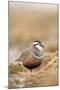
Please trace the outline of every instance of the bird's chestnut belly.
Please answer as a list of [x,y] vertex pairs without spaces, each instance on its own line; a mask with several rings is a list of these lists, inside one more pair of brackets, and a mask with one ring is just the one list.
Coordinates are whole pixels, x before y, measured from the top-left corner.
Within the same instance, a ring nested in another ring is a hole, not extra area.
[[22,62],[25,67],[29,69],[33,69],[39,66],[40,65],[42,60],[39,59],[39,60],[33,57],[30,57],[26,59]]

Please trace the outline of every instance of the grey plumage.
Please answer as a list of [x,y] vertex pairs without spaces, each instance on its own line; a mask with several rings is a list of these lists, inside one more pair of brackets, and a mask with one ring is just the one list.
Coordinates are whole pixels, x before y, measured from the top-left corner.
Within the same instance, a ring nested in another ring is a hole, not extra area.
[[26,49],[22,51],[19,57],[18,57],[16,61],[22,61],[28,57],[29,55],[29,49]]

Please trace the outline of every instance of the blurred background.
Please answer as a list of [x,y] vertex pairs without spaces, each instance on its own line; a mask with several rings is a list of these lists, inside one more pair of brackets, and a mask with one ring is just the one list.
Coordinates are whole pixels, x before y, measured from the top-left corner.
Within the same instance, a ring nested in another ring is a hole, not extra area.
[[17,2],[9,2],[9,48],[19,45],[19,46],[22,45],[20,46],[24,45],[28,46],[30,43],[36,40],[40,40],[44,42],[48,45],[47,49],[49,50],[47,51],[53,52],[57,50],[57,40],[58,34],[57,36],[58,32],[58,5],[48,4],[38,4],[34,3],[36,4],[30,3],[25,3],[19,2],[21,3]]
[[[41,86],[58,85],[58,60],[57,53],[56,53],[58,49],[58,5],[54,4],[42,4],[21,2],[9,2],[9,14],[8,12],[9,18],[9,23],[8,21],[9,25],[8,24],[9,32],[9,88],[24,87]],[[15,62],[13,62],[17,59],[15,58],[18,58],[21,53],[21,49],[22,50],[27,47],[29,47],[30,43],[31,45],[33,41],[36,41],[34,40],[39,40],[43,42],[46,46],[45,50],[44,50],[46,55],[48,55],[43,58],[42,64],[39,67],[35,69],[35,72],[33,69],[32,73],[29,73],[27,69],[26,71],[26,68],[21,66]],[[41,70],[42,72],[42,73],[40,72]],[[47,69],[44,69],[45,68]]]

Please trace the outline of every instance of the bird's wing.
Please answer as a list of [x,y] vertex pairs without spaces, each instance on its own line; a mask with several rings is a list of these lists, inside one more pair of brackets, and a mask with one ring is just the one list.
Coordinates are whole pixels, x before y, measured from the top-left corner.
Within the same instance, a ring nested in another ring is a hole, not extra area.
[[20,60],[25,60],[29,55],[29,49],[24,49],[26,50],[22,51],[20,58]]
[[17,59],[14,61],[20,61],[24,60],[28,57],[29,53],[29,49],[25,49],[25,50],[21,52],[21,53]]

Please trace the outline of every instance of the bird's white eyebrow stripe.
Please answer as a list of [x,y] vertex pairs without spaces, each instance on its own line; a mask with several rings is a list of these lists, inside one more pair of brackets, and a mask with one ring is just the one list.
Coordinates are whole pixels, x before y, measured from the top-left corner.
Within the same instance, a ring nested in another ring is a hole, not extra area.
[[34,42],[33,45],[38,43],[36,42]]

